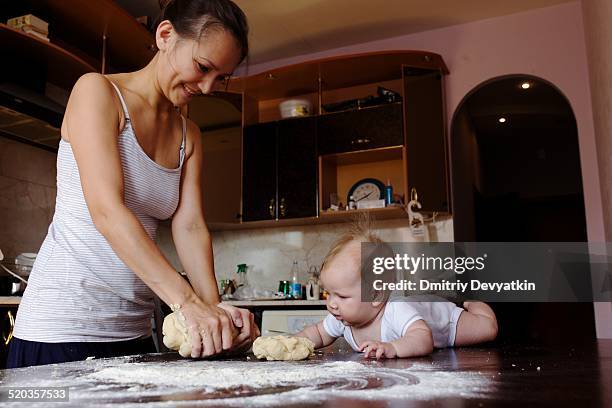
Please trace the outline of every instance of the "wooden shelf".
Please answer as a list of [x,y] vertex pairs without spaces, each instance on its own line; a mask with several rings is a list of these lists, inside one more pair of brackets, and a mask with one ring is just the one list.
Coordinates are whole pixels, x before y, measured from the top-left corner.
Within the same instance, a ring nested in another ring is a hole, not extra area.
[[[338,115],[351,112],[372,110],[383,107],[395,104],[400,105],[403,103],[399,101],[386,104],[381,104],[351,109],[347,109],[331,112],[324,112],[320,114],[314,113],[310,115],[305,115],[308,116],[324,117],[329,116]],[[276,117],[276,113],[275,111],[275,115],[267,115],[267,117],[273,117],[273,119],[265,119],[258,122],[258,124],[277,122],[296,120],[305,116],[292,117],[284,118]],[[278,102],[283,102],[280,98],[279,100],[274,100],[273,109],[276,111],[278,110]],[[313,111],[316,111],[316,108],[313,103]],[[305,99],[310,99],[308,98],[302,98]]]
[[402,50],[400,51],[386,51],[326,58],[287,66],[271,70],[247,77],[233,79],[230,88],[236,91],[241,91],[258,100],[265,100],[282,98],[319,92],[319,76],[321,79],[321,86],[323,91],[351,87],[371,83],[400,79],[402,75],[402,64],[417,68],[438,69],[446,75],[448,70],[440,55],[431,52]]
[[[405,147],[400,145],[364,150],[331,154],[319,156],[319,204],[322,209],[321,216],[331,215],[336,217],[335,212],[323,212],[330,208],[330,194],[337,194],[338,200],[346,205],[347,196],[352,185],[359,180],[367,178],[379,179],[384,184],[388,179],[394,188],[394,193],[402,196],[406,193],[405,162]],[[372,209],[368,211],[376,211],[385,210],[380,213],[386,216],[388,208],[383,209]]]
[[326,219],[335,219],[341,222],[351,221],[361,214],[367,214],[375,220],[382,220],[403,218],[407,218],[407,214],[403,206],[394,206],[390,207],[370,209],[361,209],[342,211],[322,211],[319,218]]
[[[0,40],[3,44],[3,54],[5,58],[3,65],[15,64],[18,68],[21,64],[35,64],[46,69],[48,77],[48,81],[64,88],[69,89],[73,86],[77,78],[86,73],[97,71],[94,67],[81,58],[52,43],[9,27],[5,24],[0,23]],[[4,78],[3,81],[9,80],[12,78]]]
[[[90,54],[97,59],[101,60],[103,41],[103,36],[107,38],[106,50],[107,54],[106,63],[118,72],[130,71],[142,68],[155,54],[154,37],[148,30],[134,19],[131,15],[112,0],[97,0],[93,1],[73,0],[47,0],[43,2],[28,0],[33,13],[40,12],[42,17],[49,22],[49,30],[52,41],[55,36],[71,46]],[[102,71],[102,67],[98,66],[95,70]]]
[[369,209],[364,209],[334,212],[328,211],[322,212],[319,217],[255,221],[239,223],[208,223],[209,231],[241,230],[267,228],[275,228],[295,226],[315,225],[352,222],[360,213],[368,213],[374,221],[394,219],[407,219],[407,214],[402,207],[385,207],[387,208]]
[[376,162],[388,160],[402,160],[403,154],[403,146],[394,146],[348,152],[324,155],[320,159],[331,162],[337,165],[348,165],[361,163]]
[[17,306],[19,305],[21,300],[21,296],[0,296],[0,307],[13,306]]

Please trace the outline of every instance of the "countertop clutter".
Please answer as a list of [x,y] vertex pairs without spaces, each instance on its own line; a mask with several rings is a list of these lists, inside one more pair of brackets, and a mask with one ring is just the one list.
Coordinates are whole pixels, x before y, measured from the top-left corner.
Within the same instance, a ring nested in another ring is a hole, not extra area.
[[[334,345],[319,351],[309,360],[294,362],[278,362],[258,361],[252,354],[230,359],[193,360],[180,358],[176,353],[151,354],[120,358],[95,360],[0,371],[0,386],[68,387],[68,399],[61,407],[78,407],[101,404],[117,406],[139,403],[168,406],[173,404],[184,406],[313,406],[363,407],[418,406],[454,407],[513,406],[611,406],[612,390],[606,386],[612,378],[612,340],[603,340],[581,347],[550,348],[514,345],[486,348],[441,349],[427,357],[411,359],[364,360],[361,353],[354,353],[347,344],[340,340]],[[29,407],[48,406],[48,402],[28,402]]]

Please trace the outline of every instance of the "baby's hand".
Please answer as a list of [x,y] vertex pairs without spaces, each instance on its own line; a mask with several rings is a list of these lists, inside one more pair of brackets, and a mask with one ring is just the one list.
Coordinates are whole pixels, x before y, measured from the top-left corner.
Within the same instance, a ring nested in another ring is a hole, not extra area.
[[373,341],[365,341],[362,345],[360,350],[364,352],[364,358],[370,358],[370,354],[375,352],[375,356],[377,360],[383,357],[388,358],[393,358],[397,357],[397,351],[395,347],[392,343],[387,342]]

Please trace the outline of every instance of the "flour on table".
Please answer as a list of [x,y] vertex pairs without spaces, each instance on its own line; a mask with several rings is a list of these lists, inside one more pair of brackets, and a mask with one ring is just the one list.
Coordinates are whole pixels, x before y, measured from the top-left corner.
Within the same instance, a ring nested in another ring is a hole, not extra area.
[[288,361],[286,360],[303,360],[313,355],[314,351],[314,343],[309,339],[302,337],[285,336],[284,335],[275,336],[259,337],[254,341],[252,350],[256,357],[260,359]]
[[[499,377],[478,372],[450,371],[430,363],[415,363],[405,369],[384,367],[375,362],[359,360],[324,363],[320,361],[259,361],[213,360],[139,361],[143,359],[134,356],[24,368],[4,371],[0,383],[4,387],[27,385],[33,387],[70,387],[70,401],[60,405],[67,408],[88,406],[141,407],[144,401],[147,408],[165,408],[187,406],[243,407],[250,406],[284,407],[294,405],[319,405],[338,397],[365,401],[387,401],[387,405],[406,406],[412,401],[459,397],[464,398],[485,398],[498,392]],[[27,408],[46,408],[48,403],[30,403]]]

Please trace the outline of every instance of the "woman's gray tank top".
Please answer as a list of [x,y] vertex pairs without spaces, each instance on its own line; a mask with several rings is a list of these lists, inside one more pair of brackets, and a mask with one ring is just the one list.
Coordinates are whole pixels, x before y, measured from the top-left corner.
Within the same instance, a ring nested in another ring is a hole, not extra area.
[[[78,168],[70,143],[60,140],[57,162],[57,196],[54,216],[31,273],[27,287],[18,310],[14,332],[15,337],[25,340],[43,342],[98,342],[128,340],[151,335],[151,318],[154,306],[153,293],[118,257],[102,234],[95,227],[84,198]],[[179,167],[171,169],[159,165],[146,154],[139,144],[134,132],[127,107],[118,87],[112,84],[119,96],[125,117],[125,124],[117,139],[123,171],[125,204],[140,221],[150,238],[154,240],[159,221],[170,218],[178,207],[181,171],[184,158],[186,126],[183,116],[183,138],[179,153]]]

